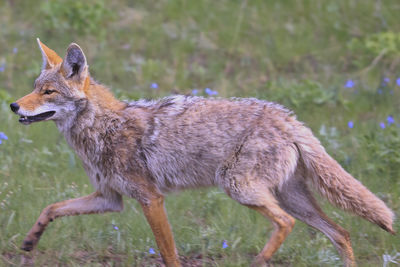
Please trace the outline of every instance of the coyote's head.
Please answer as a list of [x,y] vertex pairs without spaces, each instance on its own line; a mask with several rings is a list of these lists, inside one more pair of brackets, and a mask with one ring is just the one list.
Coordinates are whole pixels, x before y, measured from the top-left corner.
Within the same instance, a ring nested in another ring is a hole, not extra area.
[[21,98],[10,105],[12,111],[21,116],[18,121],[26,125],[35,122],[46,120],[62,121],[68,118],[73,118],[77,112],[85,106],[86,102],[86,96],[85,91],[89,89],[90,81],[87,62],[84,53],[78,45],[73,43],[68,47],[66,55],[64,59],[60,58],[55,52],[42,43],[37,39],[43,58],[43,65],[41,73],[35,81],[33,92]]

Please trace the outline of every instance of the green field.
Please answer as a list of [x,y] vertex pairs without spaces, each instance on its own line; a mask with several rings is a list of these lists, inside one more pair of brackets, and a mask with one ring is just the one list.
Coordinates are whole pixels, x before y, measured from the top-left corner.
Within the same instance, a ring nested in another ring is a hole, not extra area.
[[[160,260],[154,238],[137,201],[125,198],[125,210],[119,213],[61,218],[52,223],[44,234],[34,254],[19,251],[22,240],[45,206],[54,202],[89,194],[93,190],[79,160],[51,121],[23,127],[9,109],[9,104],[32,90],[34,81],[40,72],[42,60],[36,41],[37,37],[63,57],[70,42],[77,42],[85,51],[92,76],[109,87],[119,99],[157,98],[176,93],[209,96],[210,92],[217,92],[219,97],[255,97],[281,103],[295,111],[299,119],[309,126],[334,158],[347,170],[383,200],[399,215],[400,207],[400,2],[396,0],[324,0],[290,0],[274,1],[268,0],[128,1],[76,1],[2,0],[0,6],[0,266],[19,266],[25,261],[36,266],[159,266]],[[271,223],[257,213],[238,204],[216,188],[170,194],[165,202],[179,252],[184,262],[197,266],[247,266],[264,245],[272,228]],[[388,255],[400,261],[400,239],[363,220],[336,209],[321,200],[321,204],[330,217],[350,232],[358,266],[396,266],[382,257]],[[299,221],[290,236],[273,258],[274,266],[341,266],[341,261],[333,246],[325,236]],[[397,221],[394,230],[400,230]]]

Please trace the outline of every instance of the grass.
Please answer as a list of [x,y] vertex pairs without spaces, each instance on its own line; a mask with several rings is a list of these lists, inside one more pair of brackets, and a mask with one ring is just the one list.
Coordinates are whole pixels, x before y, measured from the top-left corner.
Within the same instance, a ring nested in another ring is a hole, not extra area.
[[[0,37],[0,130],[9,137],[0,146],[0,266],[20,265],[22,254],[29,260],[30,255],[22,252],[17,248],[43,208],[50,203],[91,193],[92,189],[79,160],[65,142],[53,123],[47,122],[25,127],[19,124],[8,108],[9,103],[31,91],[33,82],[40,72],[41,56],[34,39],[39,36],[44,43],[62,55],[70,42],[77,42],[86,52],[92,76],[111,87],[112,91],[121,99],[156,98],[174,93],[189,94],[196,88],[204,96],[206,88],[217,91],[219,96],[255,97],[279,102],[294,110],[300,120],[304,121],[320,139],[331,155],[384,201],[398,214],[400,209],[400,134],[399,127],[400,87],[396,80],[399,76],[400,42],[398,13],[400,9],[399,1],[302,1],[298,0],[282,1],[184,1],[84,1],[9,1],[0,2]],[[166,205],[180,255],[186,263],[208,266],[247,266],[264,245],[272,228],[269,222],[254,212],[236,203],[218,189],[204,189],[168,195]],[[108,266],[155,266],[160,263],[154,238],[136,201],[126,198],[124,212],[117,214],[90,215],[58,219],[52,223],[41,239],[35,257],[35,266]],[[360,266],[383,266],[383,254],[395,256],[400,250],[400,240],[359,218],[354,217],[328,205],[322,200],[324,209],[331,218],[350,231],[357,261]],[[341,262],[333,246],[325,236],[298,222],[288,239],[272,259],[277,266],[340,266]],[[344,86],[349,79],[355,82],[350,88]],[[395,123],[388,125],[388,115],[393,116]],[[155,256],[149,253],[150,247],[156,251]],[[353,121],[354,127],[348,128],[348,121]],[[225,239],[229,247],[221,247]],[[384,121],[385,129],[379,126]]]

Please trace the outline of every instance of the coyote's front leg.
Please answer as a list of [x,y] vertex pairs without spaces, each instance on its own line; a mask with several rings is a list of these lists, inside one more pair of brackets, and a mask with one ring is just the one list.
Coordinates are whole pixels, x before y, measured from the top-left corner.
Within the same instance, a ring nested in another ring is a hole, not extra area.
[[181,265],[178,258],[175,244],[172,232],[169,224],[164,206],[164,196],[155,196],[147,203],[141,203],[144,213],[149,224],[155,237],[157,244],[164,262],[167,267],[180,267]]
[[64,216],[68,216],[84,214],[99,213],[114,211],[121,211],[123,208],[123,204],[121,195],[115,192],[111,191],[105,196],[99,192],[95,192],[87,196],[55,203],[48,206],[43,210],[38,219],[29,232],[23,242],[21,249],[28,251],[30,251],[35,247],[39,240],[47,225],[56,218]]

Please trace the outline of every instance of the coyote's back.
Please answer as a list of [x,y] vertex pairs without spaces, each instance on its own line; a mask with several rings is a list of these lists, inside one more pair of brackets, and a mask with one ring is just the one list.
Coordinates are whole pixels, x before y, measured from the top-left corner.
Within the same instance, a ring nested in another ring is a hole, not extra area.
[[164,195],[169,191],[206,186],[218,186],[236,201],[259,212],[273,222],[274,228],[269,241],[253,262],[253,266],[265,266],[293,228],[296,218],[323,232],[333,242],[347,267],[355,264],[353,253],[348,232],[329,219],[319,207],[308,187],[309,182],[334,205],[356,214],[378,225],[391,233],[395,233],[392,227],[394,215],[384,203],[350,175],[326,152],[308,128],[298,121],[292,113],[280,105],[255,99],[217,99],[183,96],[175,96],[153,101],[139,101],[128,103],[119,101],[103,86],[91,79],[84,54],[78,45],[71,43],[63,60],[54,51],[38,41],[43,57],[43,69],[35,84],[33,92],[11,104],[11,109],[20,116],[20,123],[27,124],[47,120],[53,120],[68,142],[76,151],[96,191],[90,195],[53,204],[45,208],[25,239],[22,248],[29,251],[35,247],[47,225],[56,218],[64,216],[123,210],[122,195],[127,195],[138,200],[151,227],[165,264],[169,266],[180,266],[174,241],[163,204]]
[[[284,182],[294,170],[298,155],[292,139],[296,122],[291,113],[280,105],[255,99],[211,99],[178,95],[151,102],[132,102],[128,107],[133,113],[144,108],[151,116],[148,127],[142,136],[141,143],[147,166],[159,189],[164,192],[181,188],[216,185],[226,188],[231,182],[228,174],[234,165],[241,164],[242,172],[253,172],[253,177],[248,179],[265,183],[269,188]],[[264,166],[256,170],[254,166]]]

